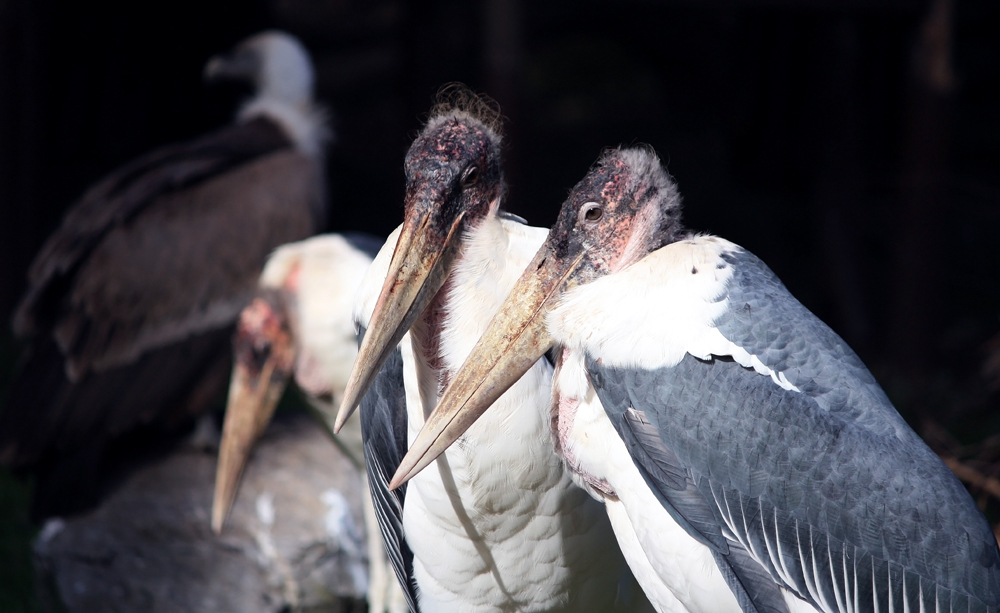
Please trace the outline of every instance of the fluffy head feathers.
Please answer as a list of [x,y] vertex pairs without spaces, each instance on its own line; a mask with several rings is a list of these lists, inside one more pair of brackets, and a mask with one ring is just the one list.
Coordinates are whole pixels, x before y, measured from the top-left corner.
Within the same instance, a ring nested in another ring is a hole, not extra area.
[[484,94],[477,94],[465,85],[460,83],[450,83],[441,87],[437,94],[435,102],[430,111],[429,117],[425,131],[432,129],[441,123],[449,117],[457,117],[478,122],[486,128],[497,146],[501,144],[503,123],[502,116],[498,103]]

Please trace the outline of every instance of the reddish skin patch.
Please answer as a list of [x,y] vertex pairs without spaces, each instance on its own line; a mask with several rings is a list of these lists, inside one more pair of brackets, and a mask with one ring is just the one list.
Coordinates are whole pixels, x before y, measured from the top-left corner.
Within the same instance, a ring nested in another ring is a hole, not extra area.
[[301,263],[296,262],[291,268],[287,277],[282,285],[287,290],[295,295],[298,291],[300,283],[301,271]]
[[[551,428],[556,453],[562,457],[569,470],[578,475],[594,489],[611,498],[617,498],[615,490],[606,480],[599,478],[583,469],[580,461],[572,452],[569,444],[573,424],[580,403],[579,399],[560,396],[554,386],[553,402],[551,412]],[[553,375],[553,381],[557,380],[564,361],[568,353],[568,349],[564,349],[561,353]]]
[[[669,180],[649,181],[647,177],[636,177],[632,168],[618,155],[612,154],[604,157],[572,190],[550,232],[547,243],[556,260],[570,262],[582,259],[572,276],[573,284],[586,283],[625,267],[652,251],[675,240],[680,229],[679,210],[676,206],[665,209],[658,208],[660,204],[672,204]],[[589,219],[587,214],[595,203],[601,215]],[[654,207],[643,210],[646,205]]]
[[445,366],[444,361],[440,348],[440,342],[443,329],[443,322],[448,310],[448,299],[453,281],[449,275],[448,279],[429,304],[420,319],[422,325],[413,330],[423,360],[436,376],[438,381],[438,396],[440,397],[450,380],[452,374]]
[[627,252],[629,244],[634,239],[633,235],[637,218],[636,202],[640,201],[645,190],[641,188],[630,194],[627,190],[629,174],[629,168],[620,160],[614,160],[606,166],[612,177],[601,186],[596,201],[604,207],[608,227],[602,235],[601,243],[591,249],[591,260],[597,270],[610,272],[619,270],[632,262],[621,261],[622,255]]
[[274,357],[276,369],[289,373],[294,363],[294,351],[291,336],[283,319],[266,300],[257,296],[241,313],[237,328],[234,350],[237,361],[246,365],[249,371],[255,375],[259,373],[264,361],[269,357]]
[[[405,216],[410,219],[429,207],[434,211],[425,230],[444,238],[460,210],[465,212],[465,224],[472,223],[488,213],[491,202],[498,200],[503,192],[502,176],[499,163],[498,137],[478,121],[455,116],[448,119],[418,137],[407,153],[405,164],[407,183],[405,205]],[[458,187],[462,173],[473,166],[478,169],[478,180],[466,189]]]
[[[463,215],[461,226],[454,230],[460,236],[491,213],[491,203],[499,201],[503,192],[502,174],[499,163],[499,137],[478,120],[459,113],[434,124],[416,139],[406,155],[405,168],[407,179],[405,214],[408,221],[426,213],[430,216],[422,230],[444,245],[459,215]],[[439,397],[453,375],[445,366],[440,346],[444,320],[449,311],[449,297],[453,282],[450,276],[425,309],[411,333],[420,356],[437,378]],[[475,181],[463,185],[465,173],[474,166],[477,172]],[[396,292],[403,280],[397,277],[391,291]],[[456,262],[463,256],[459,252]]]
[[263,336],[265,332],[281,326],[277,316],[269,304],[264,299],[257,297],[242,312],[239,320],[238,329],[241,334],[252,336]]

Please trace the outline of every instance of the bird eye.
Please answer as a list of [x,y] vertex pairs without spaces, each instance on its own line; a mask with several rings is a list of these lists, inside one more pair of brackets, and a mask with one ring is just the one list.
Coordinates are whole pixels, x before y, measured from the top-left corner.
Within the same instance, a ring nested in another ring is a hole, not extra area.
[[601,219],[603,215],[603,210],[597,203],[587,203],[583,210],[583,219],[588,222],[595,222]]
[[462,177],[461,182],[462,187],[465,188],[471,187],[477,183],[479,179],[479,170],[477,166],[472,166],[466,170]]

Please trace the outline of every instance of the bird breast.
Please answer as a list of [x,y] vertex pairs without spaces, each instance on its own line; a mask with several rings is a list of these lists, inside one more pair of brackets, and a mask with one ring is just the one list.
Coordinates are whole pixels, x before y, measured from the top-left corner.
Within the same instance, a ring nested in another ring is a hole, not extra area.
[[[599,501],[603,502],[606,497],[615,498],[616,494],[611,484],[597,473],[591,460],[589,430],[593,428],[595,416],[588,410],[580,414],[581,397],[594,396],[593,389],[584,382],[583,393],[579,393],[578,379],[585,376],[581,369],[582,361],[568,349],[562,348],[553,378],[556,383],[553,395],[551,415],[552,436],[556,451],[564,460],[575,482]],[[566,381],[574,380],[574,384],[558,385],[568,359],[573,363],[567,369]],[[581,422],[576,423],[579,414]]]
[[[426,610],[453,610],[459,603],[461,611],[496,611],[611,610],[617,577],[606,570],[614,559],[613,538],[603,510],[571,482],[560,459],[554,453],[549,427],[552,367],[544,358],[531,367],[443,456],[409,482],[404,509],[404,530],[414,555],[414,574],[421,591],[421,606]],[[410,444],[438,399],[440,370],[454,371],[461,365],[545,237],[546,231],[491,217],[469,234],[441,303],[436,361],[432,361],[406,336],[401,343]],[[590,588],[610,599],[583,597],[579,595]]]

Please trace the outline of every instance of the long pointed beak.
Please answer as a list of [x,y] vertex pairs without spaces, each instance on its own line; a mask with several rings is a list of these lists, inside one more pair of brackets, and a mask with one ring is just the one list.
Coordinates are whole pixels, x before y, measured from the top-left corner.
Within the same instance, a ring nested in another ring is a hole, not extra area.
[[254,376],[246,365],[238,362],[234,365],[229,392],[218,461],[212,512],[212,529],[216,534],[220,533],[234,501],[238,484],[251,449],[268,424],[287,385],[290,374],[277,367],[272,357],[265,362],[258,375]]
[[431,231],[428,227],[432,220],[431,213],[426,212],[407,219],[404,223],[390,265],[389,270],[347,384],[334,429],[338,433],[353,412],[393,350],[444,284],[460,247],[461,233],[459,229],[463,215],[459,214],[444,233]]
[[453,377],[437,406],[428,418],[397,470],[389,486],[393,489],[403,484],[436,459],[453,443],[505,392],[554,344],[545,327],[545,316],[566,288],[569,275],[575,270],[579,262],[561,262],[555,259],[546,243],[536,255],[460,369]]

